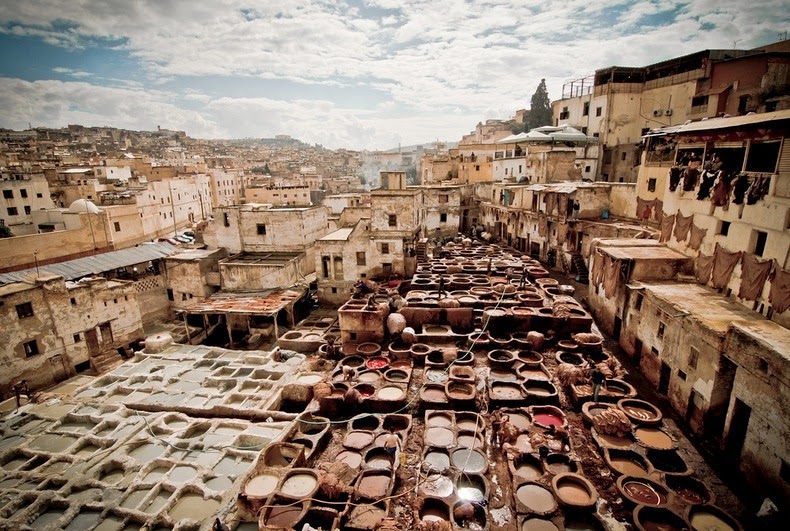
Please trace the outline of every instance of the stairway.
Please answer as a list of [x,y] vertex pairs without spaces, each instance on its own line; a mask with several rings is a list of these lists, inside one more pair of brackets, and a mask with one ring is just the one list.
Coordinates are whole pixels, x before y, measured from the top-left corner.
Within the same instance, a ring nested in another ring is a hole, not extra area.
[[585,261],[581,254],[577,252],[573,252],[571,255],[571,260],[573,265],[573,269],[577,275],[576,281],[582,284],[589,284],[589,272],[586,265]]
[[423,238],[418,241],[416,248],[416,256],[418,262],[427,262],[427,253],[426,249],[427,243],[427,238]]
[[102,374],[121,364],[124,360],[116,350],[109,350],[90,358],[91,365],[97,374]]

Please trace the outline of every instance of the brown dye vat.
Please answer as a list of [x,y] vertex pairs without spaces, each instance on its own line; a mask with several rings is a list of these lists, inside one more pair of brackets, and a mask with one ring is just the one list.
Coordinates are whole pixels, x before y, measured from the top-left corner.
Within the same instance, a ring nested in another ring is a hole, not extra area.
[[420,519],[425,522],[446,522],[450,520],[449,508],[445,503],[439,500],[431,499],[426,499],[423,504],[423,507],[419,510]]
[[477,436],[473,433],[458,434],[457,443],[458,447],[477,448],[482,448],[484,445],[479,435]]
[[335,461],[339,462],[343,462],[347,464],[350,468],[355,469],[359,468],[362,463],[362,455],[356,452],[348,451],[343,451],[336,456]]
[[368,432],[358,432],[351,432],[347,434],[343,443],[343,446],[350,449],[359,450],[363,449],[373,443],[374,438],[373,434]]
[[509,422],[515,426],[522,432],[526,431],[530,428],[532,424],[530,420],[526,415],[518,413],[509,413]]
[[686,502],[693,505],[699,505],[711,502],[712,498],[710,491],[699,481],[693,478],[685,476],[674,476],[667,474],[665,477],[665,483],[675,494]]
[[517,476],[526,480],[534,480],[540,478],[544,473],[542,465],[540,461],[534,457],[528,454],[522,454],[522,457],[514,462],[514,469]]
[[667,498],[665,489],[654,482],[640,478],[633,478],[622,476],[618,482],[624,495],[634,502],[640,504],[651,506],[664,506],[667,502]]
[[638,477],[648,474],[648,466],[644,458],[637,453],[629,450],[624,450],[608,449],[609,465],[619,474]]
[[453,400],[470,400],[474,398],[476,394],[476,389],[472,384],[464,382],[448,381],[445,386],[445,391],[449,398]]
[[628,417],[636,422],[643,423],[650,423],[655,422],[661,419],[661,415],[657,408],[648,402],[635,399],[626,399],[621,401],[617,404],[626,414]]
[[452,417],[446,413],[431,413],[427,418],[426,422],[427,426],[434,427],[447,427],[452,425],[453,423]]
[[297,505],[280,505],[271,507],[262,514],[264,525],[277,528],[289,529],[293,529],[300,519],[305,509],[302,503]]
[[526,366],[522,366],[518,371],[518,373],[521,377],[525,379],[538,380],[549,380],[550,377],[544,371],[539,368],[535,368]]
[[520,386],[514,383],[502,382],[495,382],[491,384],[491,398],[495,400],[520,400],[524,397]]
[[577,465],[568,456],[560,454],[551,454],[546,457],[546,469],[551,473],[556,475],[564,473],[573,472],[577,471]]
[[449,429],[441,427],[432,427],[426,429],[424,433],[424,440],[428,445],[443,448],[447,448],[453,445],[455,438],[453,431]]
[[550,382],[543,380],[527,380],[524,384],[524,389],[528,395],[532,395],[544,397],[552,396],[557,393],[556,388]]
[[698,508],[692,509],[689,514],[689,520],[694,531],[708,531],[712,530],[719,531],[738,531],[742,528],[732,517],[720,509],[714,506],[704,506]]
[[688,467],[684,460],[674,450],[657,450],[649,449],[646,453],[647,458],[656,469],[665,472],[681,474],[685,473],[689,471]]
[[647,447],[662,450],[667,450],[672,449],[674,445],[672,439],[664,432],[657,428],[643,427],[639,427],[634,432],[635,438]]
[[379,474],[369,474],[362,477],[357,488],[358,491],[361,496],[370,499],[378,499],[383,498],[387,494],[390,484],[390,479],[389,475]]
[[679,516],[666,509],[646,506],[639,506],[634,510],[633,519],[637,527],[641,531],[679,531],[688,530],[688,524]]
[[423,401],[435,403],[447,403],[447,396],[443,386],[436,384],[427,384],[420,390],[420,395]]
[[482,429],[484,422],[480,420],[476,414],[472,413],[462,413],[460,412],[456,414],[456,420],[455,425],[459,430],[474,431]]
[[406,430],[410,427],[411,423],[410,417],[406,415],[392,414],[384,417],[382,425],[384,430],[388,431],[392,430],[399,431]]
[[624,449],[629,448],[633,444],[633,440],[628,437],[622,437],[615,435],[601,433],[597,433],[598,437],[606,446],[616,448],[620,448]]
[[536,518],[530,518],[524,521],[520,529],[522,531],[559,531],[559,529],[552,521]]
[[372,415],[364,414],[351,420],[351,429],[354,431],[360,430],[371,431],[375,430],[379,428],[380,422],[378,418]]
[[554,511],[557,507],[557,503],[553,495],[548,489],[536,484],[525,484],[518,488],[516,495],[517,499],[528,509],[532,512],[539,514],[547,514]]

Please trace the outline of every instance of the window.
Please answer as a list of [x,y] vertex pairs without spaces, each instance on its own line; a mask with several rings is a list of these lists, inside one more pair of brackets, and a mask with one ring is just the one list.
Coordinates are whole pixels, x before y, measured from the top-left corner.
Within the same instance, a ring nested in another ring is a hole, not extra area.
[[591,171],[591,167],[590,165],[586,165],[585,168],[585,173],[589,173]]
[[767,232],[754,230],[752,232],[752,251],[755,256],[762,256],[764,252],[767,238]]
[[699,351],[695,347],[691,347],[688,360],[688,367],[691,369],[696,369],[698,361],[699,355]]
[[679,369],[678,372],[678,376],[680,380],[686,381],[687,379],[687,373]]
[[772,142],[752,142],[750,146],[745,169],[750,172],[770,173],[774,173],[776,170],[780,152],[781,144],[780,140]]
[[648,179],[648,184],[647,188],[649,192],[655,192],[656,188],[656,178],[652,178]]
[[443,223],[447,222],[447,214],[445,213],[441,213],[440,216],[440,222]]
[[585,134],[586,135],[588,131],[588,129],[586,126],[581,128],[581,132]]
[[475,166],[475,171],[480,171],[480,166],[478,165]]
[[707,105],[709,100],[709,96],[705,95],[706,96],[696,96],[692,98],[691,102],[691,106],[694,107],[698,107],[703,105]]
[[180,300],[184,301],[187,300],[187,295],[186,293],[182,293],[182,299]]
[[397,216],[394,214],[389,214],[388,217],[388,226],[392,227],[396,227],[397,225]]
[[266,235],[266,225],[264,224],[258,224],[256,225],[257,229],[257,234],[260,235]]
[[780,467],[780,477],[786,482],[790,483],[790,466],[786,461],[782,460]]
[[596,107],[596,117],[600,117],[602,114],[602,107],[598,106],[600,107]]
[[388,276],[392,274],[392,264],[390,263],[382,263],[382,271],[385,276]]
[[590,102],[584,102],[582,115],[584,116],[588,116],[589,114],[590,106]]
[[718,227],[717,234],[725,236],[727,236],[729,231],[730,226],[730,222],[724,221],[720,221]]
[[627,156],[627,154],[624,150],[621,154],[621,161],[625,161]]
[[757,368],[761,373],[766,374],[768,373],[768,364],[766,360],[758,357],[757,362]]
[[70,300],[70,301],[72,305],[76,305],[77,303],[76,297],[75,299],[73,296]]
[[749,101],[749,97],[750,96],[746,95],[745,96],[741,96],[739,99],[739,103],[737,112],[740,114],[744,114],[746,112]]
[[441,203],[448,203],[449,199],[449,195],[447,194],[440,194],[438,197],[438,202]]
[[332,287],[331,290],[332,293],[335,294],[337,293],[337,289],[336,287]]
[[651,348],[651,352],[654,356],[658,357],[659,356],[659,352],[657,348],[653,347]]
[[642,293],[637,293],[635,300],[634,309],[638,311],[641,309],[643,301],[643,297],[644,298]]
[[568,107],[566,106],[564,107],[563,107],[561,112],[559,116],[559,119],[563,120],[569,118],[569,114]]
[[20,194],[22,198],[27,198],[28,196],[27,190],[25,189],[20,189]]
[[169,301],[174,301],[174,293],[172,289],[167,289],[167,297]]
[[229,217],[228,213],[224,213],[223,215],[224,221],[224,225],[225,227],[229,227],[230,225],[229,221]]
[[357,252],[356,255],[356,261],[358,266],[365,266],[366,264],[366,253],[364,252]]
[[23,344],[23,347],[26,357],[31,357],[40,353],[36,340],[32,340]]
[[120,232],[121,230],[120,222],[114,222],[114,229],[116,232]]
[[82,338],[81,339],[81,334],[78,333],[73,335],[73,341],[74,343],[78,343],[81,342]]
[[41,193],[36,193],[36,197],[39,198],[43,198],[43,194]]
[[8,215],[10,216],[14,216],[18,215],[18,209],[15,207],[8,207],[7,210]]
[[26,302],[21,304],[16,305],[16,309],[19,319],[30,317],[34,315],[32,304],[31,302]]
[[29,205],[25,205],[24,207],[24,211],[26,215],[30,215],[31,213],[31,208]]
[[6,199],[13,199],[13,191],[11,190],[3,190],[3,197]]
[[665,329],[665,325],[663,322],[659,322],[657,334],[657,338],[662,339],[664,336]]
[[382,243],[381,246],[381,253],[384,254],[389,254],[390,252],[389,243]]

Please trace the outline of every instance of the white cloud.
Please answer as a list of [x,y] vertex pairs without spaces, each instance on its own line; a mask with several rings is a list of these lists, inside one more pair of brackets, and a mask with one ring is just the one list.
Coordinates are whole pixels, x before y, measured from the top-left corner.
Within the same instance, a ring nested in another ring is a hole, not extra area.
[[[540,79],[546,78],[550,97],[558,99],[563,81],[612,65],[640,66],[707,48],[729,48],[736,39],[741,48],[757,46],[762,35],[784,31],[788,21],[786,0],[694,0],[522,0],[369,0],[359,9],[334,0],[286,0],[252,3],[240,0],[193,2],[171,0],[105,1],[32,0],[27,2],[7,2],[0,14],[0,31],[36,37],[65,48],[89,47],[91,38],[122,40],[121,48],[139,60],[149,86],[189,86],[190,80],[202,76],[255,77],[353,91],[360,85],[385,92],[393,106],[370,111],[332,105],[320,92],[299,101],[281,102],[264,94],[248,94],[246,98],[221,98],[198,91],[169,94],[132,85],[124,87],[142,101],[151,101],[155,106],[138,116],[120,116],[126,120],[165,122],[151,113],[168,112],[182,122],[195,124],[191,134],[223,134],[241,136],[257,129],[271,129],[327,144],[401,137],[404,143],[423,141],[447,130],[453,139],[470,130],[479,119],[509,116],[514,109],[526,107]],[[57,72],[76,78],[89,76],[87,68],[62,69]],[[457,128],[450,131],[446,116],[459,116]],[[182,102],[204,107],[198,112],[181,109]],[[114,114],[98,108],[96,121]],[[89,102],[76,102],[79,109],[96,107]],[[329,125],[311,120],[314,115],[322,116]],[[236,123],[224,118],[223,113],[236,117]]]

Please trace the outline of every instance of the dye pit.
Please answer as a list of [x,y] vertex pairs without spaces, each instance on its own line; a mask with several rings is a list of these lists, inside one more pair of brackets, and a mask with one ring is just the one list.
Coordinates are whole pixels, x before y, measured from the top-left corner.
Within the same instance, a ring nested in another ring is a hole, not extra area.
[[[420,263],[414,278],[399,287],[406,304],[398,311],[408,328],[391,334],[387,294],[382,287],[372,309],[352,298],[334,314],[310,317],[285,334],[281,346],[295,353],[282,363],[266,351],[238,351],[167,343],[148,348],[112,372],[52,391],[41,402],[24,406],[0,421],[0,529],[210,530],[217,520],[230,531],[290,529],[561,530],[740,529],[741,506],[722,484],[708,485],[712,473],[675,424],[639,398],[616,358],[594,338],[597,328],[582,306],[534,260],[506,248],[482,246],[444,248],[447,257]],[[585,359],[607,367],[607,380],[595,404]],[[619,432],[595,419],[610,410],[626,423]],[[325,359],[327,336],[336,336],[340,360]],[[396,438],[395,452],[386,450]]]

